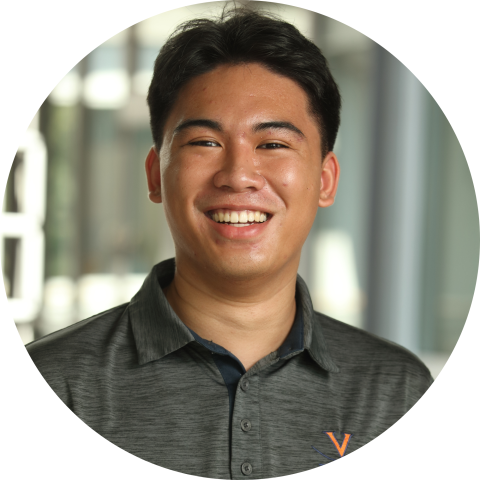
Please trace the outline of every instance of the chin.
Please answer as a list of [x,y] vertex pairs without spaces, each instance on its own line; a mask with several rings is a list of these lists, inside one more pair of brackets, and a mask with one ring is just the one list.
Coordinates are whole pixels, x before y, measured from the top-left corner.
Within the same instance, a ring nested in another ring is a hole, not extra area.
[[241,281],[258,279],[267,275],[273,270],[270,259],[263,255],[246,255],[232,254],[227,258],[217,259],[213,262],[209,262],[208,269],[217,276],[230,281]]

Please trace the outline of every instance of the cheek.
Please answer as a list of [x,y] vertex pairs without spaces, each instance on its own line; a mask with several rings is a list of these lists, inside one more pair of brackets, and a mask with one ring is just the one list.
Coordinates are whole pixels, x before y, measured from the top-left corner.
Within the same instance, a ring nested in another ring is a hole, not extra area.
[[303,204],[308,202],[309,197],[314,198],[319,193],[320,183],[320,179],[318,169],[310,168],[306,168],[297,164],[299,163],[293,163],[276,169],[271,172],[271,177],[284,198],[284,200],[287,204],[293,202]]
[[275,185],[288,189],[294,188],[303,182],[301,169],[298,167],[297,162],[287,159],[287,161],[281,162],[273,162],[268,169],[268,175]]
[[298,173],[292,168],[286,168],[281,171],[281,180],[282,186],[287,188],[290,187],[294,186],[299,183],[300,179]]
[[185,195],[189,190],[188,185],[189,181],[188,176],[188,172],[177,159],[170,159],[163,169],[161,174],[163,198],[164,207],[165,207],[167,215],[169,211],[177,211],[181,210],[181,205],[186,203]]
[[178,211],[185,211],[193,209],[194,198],[208,186],[211,173],[200,161],[196,162],[189,159],[179,157],[172,159],[162,173],[162,190],[164,193],[164,202],[166,207]]

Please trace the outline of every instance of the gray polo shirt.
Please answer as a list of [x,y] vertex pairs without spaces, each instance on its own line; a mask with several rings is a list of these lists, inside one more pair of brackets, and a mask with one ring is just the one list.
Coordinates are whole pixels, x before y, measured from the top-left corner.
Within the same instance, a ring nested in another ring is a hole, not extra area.
[[233,402],[215,355],[204,343],[185,326],[172,310],[161,290],[173,280],[175,261],[169,260],[155,266],[132,301],[45,337],[28,345],[27,350],[46,381],[70,409],[94,430],[119,447],[151,463],[187,474],[213,478],[268,478],[301,472],[334,461],[364,445],[382,433],[406,413],[431,385],[432,379],[428,370],[415,356],[403,348],[313,311],[311,300],[305,282],[298,276],[296,288],[297,312],[303,339],[291,352],[285,346],[263,358],[239,378]]

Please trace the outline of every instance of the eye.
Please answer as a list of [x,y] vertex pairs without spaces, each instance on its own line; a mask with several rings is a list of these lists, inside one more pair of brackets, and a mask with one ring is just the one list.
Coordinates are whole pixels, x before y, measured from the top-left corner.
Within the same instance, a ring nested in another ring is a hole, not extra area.
[[216,147],[220,146],[217,142],[209,140],[199,140],[201,141],[197,141],[189,142],[189,145],[196,146],[212,147]]
[[274,143],[274,142],[272,143],[267,143],[259,146],[256,148],[265,149],[273,149],[284,148],[288,148],[286,145],[278,143]]

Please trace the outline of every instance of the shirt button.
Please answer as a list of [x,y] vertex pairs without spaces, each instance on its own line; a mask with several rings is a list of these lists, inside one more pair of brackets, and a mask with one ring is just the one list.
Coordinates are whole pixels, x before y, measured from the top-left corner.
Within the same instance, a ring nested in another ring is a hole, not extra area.
[[244,475],[249,475],[252,473],[253,469],[252,465],[250,463],[246,462],[244,462],[241,466],[241,470]]
[[244,392],[248,391],[249,387],[249,383],[248,379],[243,379],[241,383],[241,388]]
[[247,419],[243,419],[241,422],[241,429],[245,432],[247,432],[251,430],[252,426],[251,421]]

